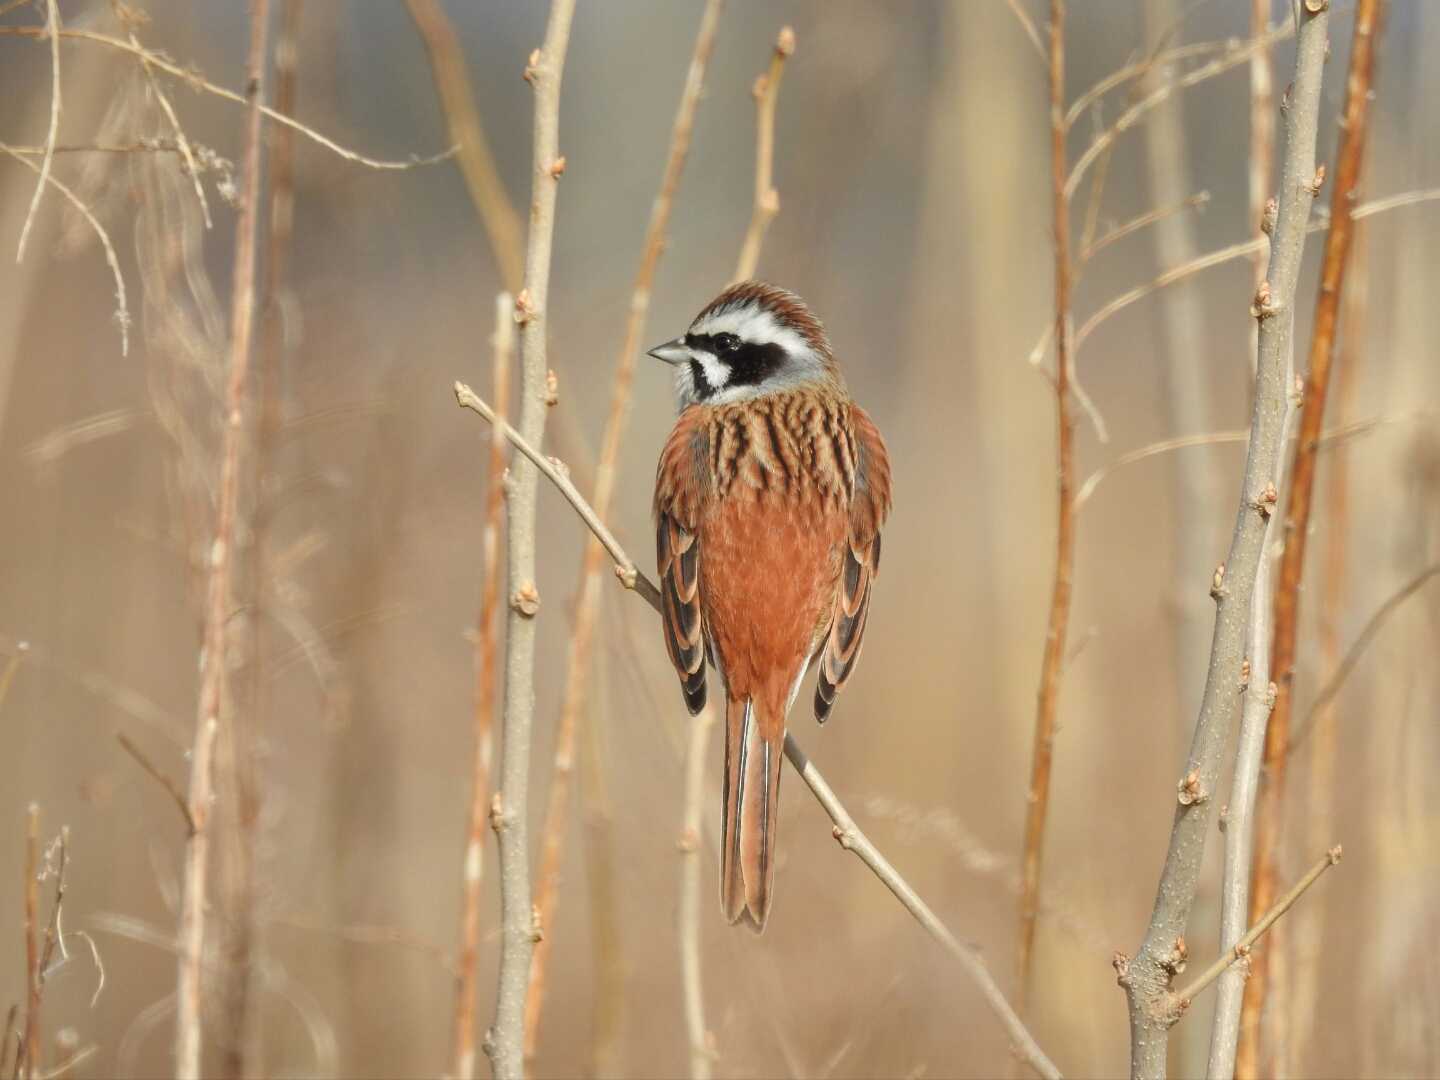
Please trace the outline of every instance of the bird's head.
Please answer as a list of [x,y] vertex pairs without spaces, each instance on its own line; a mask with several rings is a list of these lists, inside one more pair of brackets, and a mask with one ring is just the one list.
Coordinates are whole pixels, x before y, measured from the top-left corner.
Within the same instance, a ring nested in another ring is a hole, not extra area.
[[681,410],[692,404],[726,404],[811,385],[840,388],[842,384],[823,326],[800,298],[789,291],[765,283],[750,281],[728,287],[696,316],[685,334],[650,350],[648,354],[674,366],[677,401]]

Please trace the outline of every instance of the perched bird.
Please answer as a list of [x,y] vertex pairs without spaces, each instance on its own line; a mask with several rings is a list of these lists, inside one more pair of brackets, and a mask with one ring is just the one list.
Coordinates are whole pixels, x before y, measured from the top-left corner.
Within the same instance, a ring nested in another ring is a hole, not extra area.
[[812,660],[819,668],[813,707],[816,720],[823,723],[857,661],[881,548],[880,530],[891,506],[891,478],[886,444],[868,415],[851,401],[824,329],[799,296],[769,284],[744,281],[725,290],[700,312],[683,335],[649,352],[673,366],[680,415],[659,459],[654,500],[665,643],[692,715],[706,704],[706,657],[719,673],[725,694],[726,744],[721,847],[721,900],[726,919],[763,930],[772,904],[778,789],[788,712]]

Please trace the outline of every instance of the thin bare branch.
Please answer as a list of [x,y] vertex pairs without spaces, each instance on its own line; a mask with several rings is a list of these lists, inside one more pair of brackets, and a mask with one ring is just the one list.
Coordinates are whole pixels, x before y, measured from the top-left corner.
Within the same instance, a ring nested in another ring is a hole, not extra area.
[[1064,190],[1067,164],[1065,132],[1063,124],[1065,84],[1065,0],[1051,0],[1049,32],[1052,206],[1054,239],[1054,318],[1057,349],[1054,384],[1057,433],[1057,538],[1052,592],[1037,700],[1023,842],[1018,965],[1020,1010],[1025,1010],[1032,971],[1034,943],[1039,907],[1040,874],[1048,812],[1054,741],[1073,587],[1075,542],[1074,487],[1074,422],[1070,412],[1069,389],[1073,361],[1070,316],[1071,283],[1069,201]]
[[1365,652],[1385,623],[1404,602],[1418,592],[1431,580],[1440,575],[1440,562],[1428,567],[1413,577],[1386,599],[1370,617],[1310,706],[1302,723],[1297,726],[1287,746],[1287,753],[1293,752],[1306,738],[1320,713],[1335,700]]
[[1232,948],[1226,950],[1216,961],[1191,983],[1177,992],[1178,1004],[1182,1010],[1188,1008],[1197,996],[1234,964],[1251,956],[1253,946],[1299,899],[1330,867],[1338,864],[1343,854],[1342,846],[1336,845],[1326,852],[1293,887],[1270,908]]
[[1070,171],[1065,184],[1066,199],[1072,198],[1085,173],[1100,155],[1118,138],[1133,127],[1148,112],[1180,90],[1192,87],[1226,72],[1249,59],[1256,51],[1267,49],[1290,32],[1289,26],[1283,26],[1171,81],[1163,84],[1124,111],[1109,127],[1086,148]]
[[456,1080],[469,1080],[476,1072],[476,1018],[484,846],[491,777],[496,680],[495,675],[497,619],[499,608],[499,531],[503,520],[505,455],[504,414],[510,395],[511,368],[514,361],[514,303],[512,295],[503,291],[496,296],[494,333],[491,340],[493,392],[497,404],[498,422],[491,430],[485,517],[481,547],[482,594],[477,619],[475,651],[476,681],[473,708],[473,748],[470,804],[462,884],[462,908],[453,1029],[453,1069]]
[[1217,603],[1216,621],[1203,696],[1189,754],[1176,788],[1176,802],[1169,845],[1147,930],[1134,958],[1116,955],[1118,981],[1128,995],[1131,1037],[1131,1076],[1148,1078],[1164,1076],[1170,1028],[1180,1017],[1170,985],[1185,956],[1185,932],[1195,897],[1215,802],[1221,759],[1239,711],[1251,605],[1264,548],[1266,528],[1274,506],[1273,481],[1284,447],[1284,416],[1290,391],[1285,372],[1307,218],[1311,214],[1321,79],[1326,51],[1329,13],[1324,7],[1301,14],[1292,105],[1287,115],[1286,148],[1267,284],[1256,295],[1253,314],[1261,320],[1257,378],[1249,447],[1229,553],[1212,578],[1211,593]]
[[61,26],[57,0],[47,0],[47,18],[44,32],[50,43],[51,65],[51,100],[49,123],[38,181],[23,223],[17,247],[16,264],[23,261],[26,246],[51,170],[61,114],[61,81],[59,51],[59,38]]
[[[501,895],[501,950],[495,1019],[485,1044],[497,1080],[522,1080],[524,1071],[525,1007],[535,943],[541,931],[532,904],[528,835],[528,790],[535,701],[535,618],[541,604],[536,579],[536,516],[538,473],[523,461],[515,461],[507,488],[507,580],[508,598],[506,666],[500,783],[492,802],[491,821],[498,837]],[[531,201],[524,287],[515,299],[522,361],[518,428],[532,447],[541,444],[549,401],[547,354],[550,273],[557,190],[565,163],[558,146],[561,84],[575,0],[552,0],[543,46],[531,53],[524,74],[535,90]]]
[[1192,209],[1202,209],[1208,205],[1211,199],[1210,192],[1202,190],[1182,201],[1141,214],[1110,229],[1085,247],[1079,254],[1078,261],[1087,262],[1102,250],[1140,230]]
[[[101,243],[116,288],[116,306],[115,319],[120,330],[123,356],[128,356],[129,330],[131,322],[124,280],[115,250],[108,234],[89,207],[67,186],[53,176],[45,176],[45,180],[65,197],[87,222]],[[0,141],[0,152],[5,152],[38,174],[44,175],[41,167],[29,160],[19,151]]]
[[174,779],[166,775],[124,732],[116,732],[116,738],[120,745],[144,771],[154,779],[170,796],[176,804],[187,826],[187,836],[193,836],[196,831],[196,825],[184,793]]
[[257,222],[261,191],[263,150],[261,108],[266,71],[269,0],[251,0],[247,73],[248,109],[244,131],[242,201],[236,224],[228,374],[223,405],[224,418],[214,538],[209,555],[197,715],[191,759],[189,799],[191,830],[185,846],[182,903],[177,935],[179,950],[176,998],[176,1072],[180,1080],[198,1080],[202,1070],[201,998],[206,929],[208,865],[214,786],[214,755],[225,696],[234,552],[239,539],[240,498],[250,362],[255,319]]
[[[1282,557],[1275,600],[1275,628],[1271,667],[1278,691],[1266,735],[1263,778],[1257,810],[1250,918],[1254,919],[1272,904],[1277,891],[1279,842],[1283,814],[1302,575],[1307,547],[1319,441],[1335,347],[1335,334],[1354,226],[1351,210],[1357,194],[1368,132],[1377,40],[1384,15],[1384,0],[1358,0],[1331,200],[1331,216],[1312,331],[1298,441],[1294,451],[1284,522],[1286,541]],[[1238,1077],[1255,1077],[1263,1067],[1257,1020],[1265,997],[1269,962],[1269,955],[1259,957],[1245,986],[1245,1003],[1235,1070]]]
[[456,158],[473,205],[480,219],[506,289],[513,293],[521,288],[524,269],[524,242],[520,218],[502,182],[483,126],[456,31],[439,0],[406,0],[407,9],[425,46],[451,143],[456,147]]
[[536,466],[540,473],[552,482],[581,515],[583,521],[609,554],[614,565],[616,576],[625,587],[637,591],[654,606],[660,603],[660,595],[654,584],[640,572],[623,548],[569,478],[568,468],[557,459],[544,456],[514,428],[498,418],[494,409],[463,383],[455,382],[454,391],[459,405],[476,412],[489,422],[501,429],[511,444]]
[[1021,0],[1006,0],[1007,6],[1019,24],[1023,32],[1041,61],[1048,63],[1047,51],[1034,19],[1029,14],[1023,7]]
[[[655,274],[664,248],[671,212],[687,158],[697,110],[723,7],[723,0],[708,0],[701,18],[673,125],[660,187],[653,205],[634,284],[597,464],[592,505],[602,521],[610,516],[620,450],[628,421],[635,364],[641,350]],[[556,740],[553,771],[544,825],[537,902],[542,928],[555,925],[564,841],[568,828],[569,793],[574,769],[576,731],[592,688],[591,670],[596,622],[600,609],[603,548],[590,538],[583,553],[577,604],[568,652],[566,683]],[[555,938],[547,933],[536,945],[526,1006],[526,1061],[534,1060],[544,1000],[547,966]]]
[[[150,89],[170,125],[175,136],[175,143],[186,165],[202,214],[204,225],[207,230],[213,227],[209,206],[201,178],[201,171],[193,154],[191,147],[172,104],[160,84],[153,67],[148,60],[142,58],[141,63]],[[139,48],[139,41],[133,31],[127,35],[131,44]]]
[[785,63],[795,48],[795,35],[792,27],[786,26],[779,32],[768,71],[757,78],[752,91],[757,104],[757,144],[754,205],[732,283],[751,279],[755,274],[765,233],[779,210],[779,195],[773,184],[773,166],[776,105]]
[[[249,106],[248,94],[234,91],[209,81],[194,71],[175,64],[159,53],[116,37],[95,31],[71,28],[60,30],[60,39],[91,41],[135,56],[161,71],[184,82],[191,87],[232,102]],[[282,113],[263,105],[259,112],[270,120],[288,127],[347,161],[378,170],[404,170],[431,165],[448,159],[456,152],[455,147],[427,157],[413,156],[404,161],[376,159],[348,149],[316,130]],[[0,36],[44,37],[44,30],[33,27],[0,26]]]
[[[858,827],[815,767],[805,756],[793,736],[787,735],[785,754],[835,824],[835,837],[870,868],[930,936],[956,957],[983,994],[992,1012],[1000,1019],[1022,1056],[1045,1078],[1061,1075],[1036,1043],[1002,993],[977,950],[962,944],[938,919],[933,912]],[[557,487],[586,526],[600,540],[617,566],[617,579],[641,596],[658,615],[662,610],[662,600],[655,584],[639,571],[616,539],[612,536],[561,467],[544,457],[511,426],[503,425],[504,436]],[[494,423],[494,411],[462,383],[454,384],[458,402]]]

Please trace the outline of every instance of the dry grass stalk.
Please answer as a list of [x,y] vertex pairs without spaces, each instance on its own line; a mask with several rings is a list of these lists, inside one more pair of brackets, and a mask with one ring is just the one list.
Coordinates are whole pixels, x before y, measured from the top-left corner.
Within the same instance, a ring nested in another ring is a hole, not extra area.
[[[651,210],[632,293],[596,469],[592,505],[602,520],[609,516],[614,493],[619,455],[629,417],[635,362],[641,350],[655,274],[664,248],[669,221],[686,160],[707,68],[714,46],[724,0],[709,0],[702,15],[674,122],[660,187]],[[576,729],[592,692],[591,665],[601,597],[601,576],[604,554],[599,542],[588,540],[581,564],[579,592],[568,653],[566,683],[556,741],[553,773],[544,825],[537,903],[541,927],[553,927],[558,904],[562,855],[569,815],[569,796],[574,767]],[[526,1006],[526,1060],[535,1055],[546,986],[546,969],[554,939],[548,934],[537,944]]]
[[732,283],[747,280],[754,276],[765,234],[779,210],[779,195],[773,184],[774,139],[776,106],[785,63],[796,47],[794,30],[786,25],[779,33],[768,70],[756,79],[752,92],[757,104],[757,148],[754,205]]
[[252,0],[250,14],[251,31],[247,69],[249,106],[245,128],[242,202],[236,225],[229,365],[224,401],[222,451],[217,488],[219,495],[207,577],[197,716],[191,760],[189,807],[194,830],[187,840],[184,859],[183,892],[178,931],[179,953],[176,999],[176,1074],[183,1080],[194,1080],[202,1074],[201,1000],[206,931],[206,898],[211,814],[214,789],[213,759],[225,700],[233,557],[238,538],[249,368],[255,317],[257,216],[261,190],[262,146],[261,101],[265,77],[269,0]]
[[1069,197],[1065,188],[1067,165],[1064,107],[1065,54],[1064,50],[1065,0],[1051,0],[1049,27],[1049,74],[1051,117],[1051,160],[1054,245],[1054,334],[1057,345],[1054,381],[1057,430],[1057,533],[1054,578],[1037,701],[1023,843],[1019,951],[1019,1001],[1022,1012],[1027,1004],[1039,904],[1039,885],[1052,770],[1053,746],[1073,585],[1075,539],[1074,506],[1074,424],[1070,409],[1070,379],[1073,361],[1070,319],[1071,267],[1069,224]]
[[32,1080],[40,1064],[40,1012],[43,990],[39,937],[39,855],[40,813],[38,805],[31,803],[27,812],[24,870],[24,916],[27,996],[24,1020],[24,1036],[16,1061],[16,1077]]
[[23,223],[17,247],[16,263],[22,262],[30,233],[51,172],[54,150],[57,140],[62,105],[59,48],[61,26],[57,0],[47,0],[47,16],[44,34],[49,39],[51,58],[51,102],[48,128],[38,181]]
[[[129,333],[131,319],[128,307],[126,287],[117,256],[109,235],[91,209],[66,185],[52,176],[47,176],[45,181],[59,192],[85,220],[101,243],[116,288],[116,306],[115,319],[121,333],[122,356],[128,355]],[[43,175],[41,167],[28,159],[21,150],[0,142],[0,151],[8,154],[36,173]]]
[[[997,985],[978,949],[962,943],[941,921],[861,830],[815,766],[805,756],[795,739],[787,734],[786,756],[833,822],[833,837],[872,871],[928,934],[958,960],[985,997],[987,1005],[1002,1023],[1022,1057],[1043,1077],[1057,1077],[1061,1074],[1032,1037]],[[552,482],[611,556],[619,583],[641,596],[658,615],[662,609],[662,601],[655,583],[642,573],[568,478],[568,470],[558,461],[547,458],[515,428],[499,423],[507,440]],[[476,412],[492,424],[496,422],[494,410],[463,383],[454,384],[457,404]]]
[[[189,87],[238,104],[249,106],[250,100],[248,93],[237,92],[209,81],[194,71],[172,62],[162,54],[125,40],[101,32],[72,28],[60,30],[58,36],[63,39],[93,42],[130,54],[148,65],[181,81]],[[275,109],[261,105],[259,112],[268,119],[291,129],[348,161],[378,170],[404,170],[431,165],[448,159],[454,151],[448,150],[426,157],[414,157],[403,161],[375,159],[349,149],[318,131]],[[0,36],[42,38],[47,35],[44,29],[33,27],[0,26]]]
[[497,622],[499,606],[499,535],[504,509],[505,440],[501,429],[510,395],[510,374],[514,359],[514,300],[507,291],[496,296],[492,357],[493,394],[501,424],[492,429],[488,464],[486,510],[481,547],[482,594],[477,617],[475,644],[475,687],[473,707],[473,749],[470,805],[462,883],[461,920],[452,1047],[453,1075],[459,1080],[469,1080],[476,1071],[476,1013],[483,854],[490,789],[496,685],[495,669]]
[[[535,699],[535,617],[541,604],[536,582],[536,513],[538,473],[522,461],[514,462],[508,487],[507,548],[509,605],[500,784],[491,807],[491,821],[498,837],[502,903],[501,955],[495,1021],[485,1043],[497,1080],[519,1080],[523,1075],[525,1008],[535,941],[541,931],[533,910],[529,865],[527,800]],[[549,284],[557,189],[565,165],[558,148],[560,90],[575,0],[553,0],[542,46],[531,54],[524,74],[535,90],[531,207],[524,287],[515,301],[520,330],[521,368],[519,430],[530,444],[540,445],[549,401],[546,336],[549,317]]]
[[456,157],[470,197],[479,216],[506,289],[513,293],[521,287],[524,268],[524,244],[520,219],[501,181],[480,117],[465,62],[454,27],[439,0],[406,0],[407,9],[424,43],[451,143],[456,147]]
[[1170,985],[1186,956],[1185,933],[1199,882],[1200,870],[1215,803],[1222,758],[1240,706],[1250,610],[1273,502],[1273,478],[1284,450],[1288,349],[1306,223],[1314,202],[1315,151],[1322,70],[1327,49],[1328,10],[1303,12],[1297,38],[1297,59],[1292,103],[1287,116],[1286,150],[1266,284],[1256,294],[1253,313],[1260,321],[1260,348],[1250,442],[1229,555],[1213,576],[1210,590],[1218,608],[1204,692],[1187,761],[1177,786],[1177,799],[1169,845],[1149,924],[1134,959],[1117,954],[1115,965],[1119,982],[1127,994],[1130,1018],[1132,1077],[1164,1076],[1170,1028],[1181,1017]]
[[[1275,600],[1275,627],[1271,666],[1278,690],[1266,738],[1263,782],[1258,805],[1250,912],[1252,919],[1273,904],[1277,889],[1278,852],[1282,821],[1298,628],[1299,596],[1307,544],[1319,442],[1335,344],[1335,335],[1354,225],[1351,210],[1357,194],[1367,134],[1377,39],[1383,15],[1383,0],[1359,0],[1340,129],[1341,135],[1332,190],[1330,227],[1327,236],[1306,375],[1305,394],[1284,519],[1285,540]],[[1263,1065],[1256,1024],[1264,1001],[1271,958],[1268,953],[1254,962],[1245,994],[1245,1009],[1236,1073],[1240,1078],[1255,1077]]]

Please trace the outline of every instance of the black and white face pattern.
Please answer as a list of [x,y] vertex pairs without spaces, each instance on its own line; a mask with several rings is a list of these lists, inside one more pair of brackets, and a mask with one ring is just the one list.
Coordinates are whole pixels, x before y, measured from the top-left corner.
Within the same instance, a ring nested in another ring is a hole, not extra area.
[[674,365],[677,403],[680,409],[696,403],[715,405],[737,402],[793,388],[823,377],[823,361],[803,335],[760,304],[752,302],[701,315],[684,336],[650,351],[653,355]]

